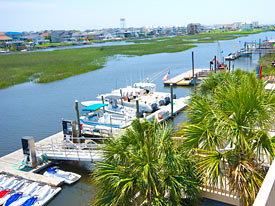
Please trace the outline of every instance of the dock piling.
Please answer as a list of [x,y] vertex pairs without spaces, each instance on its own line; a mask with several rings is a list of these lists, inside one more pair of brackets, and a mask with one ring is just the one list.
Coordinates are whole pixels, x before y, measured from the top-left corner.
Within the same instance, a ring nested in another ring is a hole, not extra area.
[[78,100],[75,100],[75,108],[77,117],[78,129],[78,137],[81,137],[81,131],[80,124],[79,111],[78,104]]
[[122,89],[120,89],[121,101],[121,105],[123,106],[122,91]]
[[136,117],[139,118],[140,117],[139,112],[139,102],[140,101],[136,100]]
[[194,52],[192,50],[192,77],[194,77]]
[[173,112],[174,114],[173,109],[173,84],[170,84],[170,88],[171,102],[171,117],[173,117]]
[[[101,96],[102,104],[104,104],[104,98],[105,97]],[[103,112],[105,112],[105,107],[103,105]]]

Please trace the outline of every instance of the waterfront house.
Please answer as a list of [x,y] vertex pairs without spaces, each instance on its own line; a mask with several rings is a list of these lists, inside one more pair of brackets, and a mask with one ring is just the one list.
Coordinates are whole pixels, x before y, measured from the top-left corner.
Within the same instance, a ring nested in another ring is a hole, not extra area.
[[33,33],[28,35],[27,35],[24,37],[28,40],[33,40],[31,41],[35,44],[33,45],[38,45],[46,43],[47,43],[51,42],[47,39],[45,39],[45,37],[40,35],[37,33]]
[[12,40],[12,38],[8,36],[1,32],[0,33],[0,43],[1,45],[4,41],[4,43],[11,42]]
[[51,39],[52,43],[61,43],[67,41],[71,41],[72,37],[72,34],[75,32],[71,30],[70,31],[60,30],[54,30],[56,31],[52,31],[51,34]]
[[254,30],[253,23],[251,22],[245,22],[241,24],[241,31],[253,31]]

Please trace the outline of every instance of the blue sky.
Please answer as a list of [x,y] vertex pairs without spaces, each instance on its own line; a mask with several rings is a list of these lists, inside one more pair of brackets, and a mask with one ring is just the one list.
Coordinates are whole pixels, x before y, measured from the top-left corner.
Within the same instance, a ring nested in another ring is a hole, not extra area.
[[185,25],[192,22],[196,22],[207,25],[223,23],[230,23],[238,21],[258,21],[264,24],[275,24],[275,0],[263,0],[259,1],[253,0],[176,0],[73,0],[0,0],[0,31],[24,31],[48,29],[77,29],[82,30],[96,28],[120,27],[120,18],[126,18],[126,26],[138,27],[156,25]]

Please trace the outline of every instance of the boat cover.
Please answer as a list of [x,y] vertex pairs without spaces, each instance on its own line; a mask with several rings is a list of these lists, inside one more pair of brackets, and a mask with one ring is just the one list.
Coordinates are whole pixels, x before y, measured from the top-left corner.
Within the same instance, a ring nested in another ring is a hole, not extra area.
[[94,104],[86,107],[81,110],[83,111],[95,111],[103,107],[108,105],[109,104],[97,103],[99,104]]

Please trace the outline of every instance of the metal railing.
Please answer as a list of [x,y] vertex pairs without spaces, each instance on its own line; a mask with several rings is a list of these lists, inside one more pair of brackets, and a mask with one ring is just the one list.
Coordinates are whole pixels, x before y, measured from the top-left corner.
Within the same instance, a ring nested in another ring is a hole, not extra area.
[[256,206],[273,206],[275,202],[275,163],[274,160],[270,167],[262,185],[259,192],[258,193],[253,205]]
[[[101,149],[104,145],[105,144],[100,144],[95,141],[96,140],[103,140],[103,142],[105,138],[97,138],[95,139],[84,139],[86,143],[75,143],[71,141],[67,140],[60,141],[56,140],[56,141],[52,139],[51,142],[44,144],[36,144],[36,151],[38,155],[45,154],[47,155],[49,159],[56,160],[67,160],[88,161],[101,161],[103,158],[103,153]],[[83,141],[83,138],[75,138],[72,140],[80,142]]]

